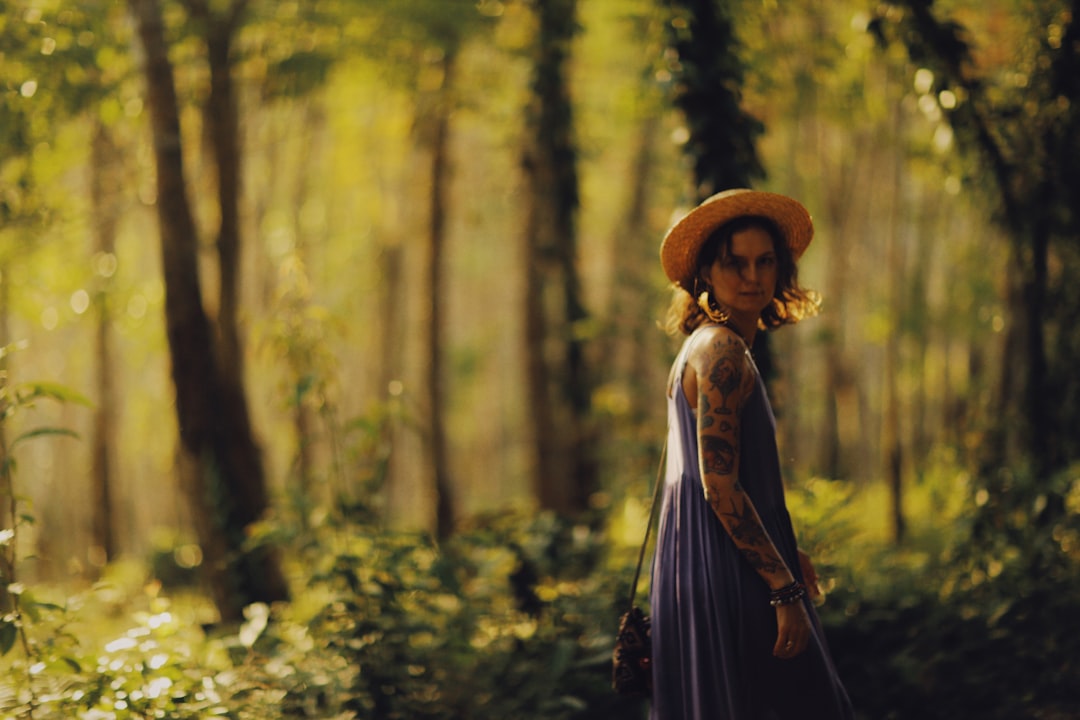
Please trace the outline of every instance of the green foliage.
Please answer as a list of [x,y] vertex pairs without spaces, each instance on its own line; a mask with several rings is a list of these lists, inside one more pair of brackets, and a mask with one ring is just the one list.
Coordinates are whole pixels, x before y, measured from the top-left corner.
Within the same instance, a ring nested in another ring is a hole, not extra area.
[[305,554],[297,580],[308,592],[291,605],[248,607],[243,625],[198,630],[197,609],[181,596],[173,600],[142,591],[133,575],[119,575],[42,613],[36,627],[34,656],[14,660],[0,686],[0,711],[22,717],[194,717],[535,718],[604,718],[634,710],[635,703],[614,696],[609,687],[613,627],[630,570],[597,563],[605,553],[602,537],[548,515],[531,518],[507,515],[485,520],[441,548],[427,536],[344,522],[325,523],[314,530],[319,546]]
[[599,540],[584,529],[571,527],[546,514],[537,518],[503,517],[486,521],[439,549],[425,536],[390,534],[372,535],[350,528],[345,551],[326,557],[314,580],[336,590],[337,597],[314,616],[312,630],[358,669],[348,706],[363,717],[453,718],[462,717],[604,717],[603,708],[609,706],[610,632],[617,601],[610,575],[594,565]]
[[53,210],[42,198],[32,168],[33,159],[44,154],[56,140],[58,123],[76,116],[117,90],[132,68],[128,57],[116,48],[125,45],[122,8],[116,3],[65,3],[58,0],[34,1],[0,2],[0,54],[5,68],[0,84],[0,147],[5,148],[0,163],[0,230],[30,226],[48,221]]
[[[985,509],[995,503],[979,483],[953,482],[949,493],[945,471],[935,482],[912,488],[910,506],[919,506],[914,518],[937,512],[932,522],[921,527],[913,524],[910,544],[894,549],[866,530],[874,525],[873,517],[884,517],[884,504],[868,492],[855,493],[841,485],[816,481],[790,494],[798,527],[811,529],[801,540],[820,561],[819,572],[830,581],[827,603],[820,609],[838,668],[861,716],[868,718],[979,718],[1066,717],[1078,704],[1080,638],[1064,632],[1080,599],[1080,493],[1077,489],[1078,468],[1044,482],[1012,475],[1004,505],[1015,509],[1004,518]],[[1045,488],[1053,486],[1064,500],[1050,523],[1032,523],[1016,508],[1028,502],[1045,511],[1049,506]],[[987,517],[998,517],[1006,524],[986,533],[978,529]]]
[[[294,583],[306,587],[291,604],[249,606],[243,623],[226,626],[201,625],[209,603],[181,593],[166,599],[154,585],[143,587],[142,568],[114,566],[104,583],[56,602],[33,601],[32,656],[8,657],[0,687],[0,712],[20,717],[196,718],[603,718],[644,713],[644,704],[614,696],[609,685],[613,623],[623,603],[635,553],[592,530],[551,515],[525,516],[509,513],[481,518],[442,546],[424,534],[389,530],[337,513],[308,531],[308,542],[292,562]],[[970,496],[967,483],[955,482],[945,495],[929,483],[912,490],[912,506],[938,508],[937,522],[914,526],[910,546],[892,549],[872,519],[885,508],[882,497],[818,479],[788,493],[801,538],[827,581],[828,598],[820,610],[842,676],[862,718],[1060,717],[1078,702],[1080,639],[1063,632],[1080,597],[1075,563],[1080,562],[1080,493],[1076,469],[1056,480],[1065,498],[1065,514],[1058,526],[1015,536],[1009,546],[981,546],[965,539],[974,507],[954,500]],[[1060,572],[1032,574],[1031,559],[1052,560]],[[956,471],[939,470],[941,483]]]
[[245,623],[227,630],[200,627],[199,618],[207,613],[207,604],[182,595],[172,599],[157,596],[155,586],[141,587],[142,568],[113,566],[107,579],[88,591],[71,595],[63,607],[52,606],[52,611],[39,622],[31,639],[34,657],[12,661],[0,689],[0,710],[4,717],[67,718],[74,717],[143,718],[156,717],[183,718],[334,717],[330,714],[296,712],[296,697],[309,693],[312,697],[343,668],[331,657],[327,668],[300,626],[283,618],[267,633],[270,611],[264,604],[247,607]]
[[[21,432],[9,442],[6,435],[11,419],[33,407],[41,399],[90,404],[80,395],[54,383],[9,383],[6,366],[0,366],[0,656],[7,656],[19,642],[23,650],[26,677],[49,667],[44,653],[29,639],[29,628],[41,622],[44,614],[60,609],[56,604],[39,600],[20,580],[18,573],[18,544],[19,530],[33,523],[34,517],[20,510],[21,499],[16,491],[13,479],[16,468],[14,452],[18,445],[29,440],[53,435],[77,437],[75,433],[63,428],[44,426]],[[0,360],[5,359],[19,344],[0,347]],[[31,693],[28,697],[31,704],[36,697]],[[13,676],[20,679],[25,675],[18,673]],[[24,697],[17,697],[18,702],[24,702]]]

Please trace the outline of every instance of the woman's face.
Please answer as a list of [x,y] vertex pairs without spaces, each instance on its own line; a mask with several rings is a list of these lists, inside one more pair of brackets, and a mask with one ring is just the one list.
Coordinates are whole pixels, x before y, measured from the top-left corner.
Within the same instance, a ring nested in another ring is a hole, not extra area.
[[756,226],[750,226],[733,233],[729,252],[722,252],[713,263],[702,270],[703,277],[713,289],[714,298],[734,315],[756,320],[773,299],[778,277],[778,261],[772,236],[766,229]]

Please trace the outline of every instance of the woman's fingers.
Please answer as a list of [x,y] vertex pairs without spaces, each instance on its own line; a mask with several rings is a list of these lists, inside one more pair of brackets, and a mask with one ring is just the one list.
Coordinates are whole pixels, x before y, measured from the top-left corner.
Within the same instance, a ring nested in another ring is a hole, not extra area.
[[789,636],[787,637],[778,637],[777,642],[774,648],[774,656],[783,659],[788,659],[793,658],[805,651],[809,640],[808,636],[804,636],[799,638]]
[[797,656],[805,650],[808,644],[810,635],[810,622],[805,608],[800,601],[792,604],[777,607],[777,621],[778,633],[773,652],[774,656],[783,659],[789,659]]

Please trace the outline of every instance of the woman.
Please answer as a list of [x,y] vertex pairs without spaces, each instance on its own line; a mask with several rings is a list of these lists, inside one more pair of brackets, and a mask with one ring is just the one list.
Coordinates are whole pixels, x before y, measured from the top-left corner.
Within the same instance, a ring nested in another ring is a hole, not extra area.
[[817,311],[816,297],[798,285],[795,263],[812,239],[813,224],[803,205],[782,195],[741,189],[718,193],[694,209],[668,232],[660,249],[663,268],[676,287],[668,324],[688,336],[673,366],[668,390],[669,448],[651,587],[653,666],[653,717],[660,720],[847,719],[855,716],[833,666],[810,595],[817,592],[816,576],[808,557],[798,549],[785,502],[775,435],[775,423],[762,380],[749,350],[757,331],[795,322]]

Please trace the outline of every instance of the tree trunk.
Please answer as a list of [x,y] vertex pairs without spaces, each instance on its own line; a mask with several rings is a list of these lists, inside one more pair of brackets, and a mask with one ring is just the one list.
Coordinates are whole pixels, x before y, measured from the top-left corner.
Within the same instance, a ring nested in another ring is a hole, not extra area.
[[[905,265],[900,228],[905,225],[903,207],[904,199],[903,162],[898,150],[891,157],[893,171],[889,220],[885,229],[886,249],[885,283],[887,287],[888,331],[885,338],[883,380],[884,384],[883,403],[882,452],[885,458],[884,470],[890,493],[890,518],[894,543],[898,545],[904,540],[906,529],[903,507],[903,473],[904,467],[903,446],[900,425],[900,404],[899,381],[903,310],[900,290],[905,282]],[[898,105],[893,108],[892,146],[897,147],[903,124],[903,108]]]
[[655,346],[656,331],[648,323],[626,322],[628,318],[647,318],[653,311],[652,275],[656,259],[655,238],[648,232],[649,196],[651,173],[654,163],[656,137],[660,124],[660,115],[651,113],[642,119],[638,128],[629,183],[629,194],[615,240],[611,260],[612,288],[608,305],[606,325],[611,331],[602,356],[609,359],[610,379],[622,384],[628,394],[630,422],[635,426],[646,421],[657,407],[649,388],[653,387],[657,353],[650,352]]
[[[743,79],[743,64],[737,53],[737,44],[728,4],[707,0],[668,0],[673,16],[667,24],[670,45],[676,52],[678,61],[675,74],[678,80],[674,103],[682,110],[689,129],[689,139],[683,148],[694,162],[695,202],[699,202],[716,192],[728,189],[750,187],[753,179],[760,178],[765,174],[757,154],[756,139],[763,130],[763,124],[740,108]],[[773,361],[767,333],[757,333],[752,348],[756,365],[767,382],[774,374]]]
[[684,148],[693,160],[698,201],[725,189],[750,186],[751,181],[765,174],[758,157],[755,142],[763,130],[763,124],[740,108],[743,79],[743,63],[737,54],[737,44],[727,2],[718,3],[714,0],[667,0],[676,21],[667,23],[671,44],[678,57],[676,105],[683,111],[689,130],[689,139]]
[[[920,379],[914,395],[911,417],[910,465],[917,479],[922,478],[927,470],[927,461],[935,437],[942,437],[944,430],[934,426],[933,418],[940,416],[930,411],[932,403],[940,402],[942,397],[930,397],[928,385],[931,374],[929,351],[936,335],[930,321],[929,287],[934,253],[934,238],[950,237],[943,233],[942,199],[940,194],[930,195],[924,192],[919,195],[912,258],[910,300],[907,304],[912,321],[912,336],[924,339],[914,347],[917,375]],[[948,338],[942,337],[939,346],[947,346]]]
[[451,171],[449,157],[450,118],[452,109],[451,92],[457,50],[449,42],[440,61],[442,80],[434,101],[431,143],[431,188],[429,226],[429,252],[427,260],[428,325],[427,344],[428,429],[431,446],[431,457],[436,506],[436,536],[444,540],[452,534],[455,522],[456,504],[449,471],[446,429],[444,420],[445,376],[444,358],[445,302],[444,296],[446,220]]
[[245,550],[247,527],[261,518],[269,505],[259,453],[252,436],[241,386],[231,382],[202,303],[197,257],[196,230],[184,178],[178,103],[160,9],[155,0],[129,0],[145,55],[145,72],[156,162],[158,216],[161,236],[166,320],[181,444],[194,470],[189,476],[187,490],[204,556],[204,565],[213,598],[224,621],[240,621],[244,605],[257,601],[270,602],[287,599],[289,593],[275,554],[267,548]]
[[653,438],[666,420],[665,409],[656,400],[656,389],[663,386],[666,373],[661,360],[667,353],[666,340],[651,323],[639,321],[654,315],[656,310],[656,289],[653,278],[656,259],[656,237],[649,231],[650,191],[661,119],[660,113],[646,111],[638,122],[628,179],[628,189],[609,258],[611,283],[604,319],[604,341],[597,356],[605,359],[604,386],[614,391],[618,400],[608,421],[597,427],[597,445],[604,448],[608,456],[607,471],[612,478],[649,477],[657,460],[655,452],[641,453],[640,438]]
[[1073,106],[1080,98],[1080,84],[1075,81],[1077,64],[1075,39],[1080,36],[1075,15],[1070,15],[1060,44],[1052,51],[1041,46],[1031,64],[1037,69],[1026,87],[1031,90],[1026,104],[1037,111],[1032,115],[1007,113],[1016,99],[1006,99],[1007,106],[1000,105],[989,84],[971,76],[970,47],[956,22],[939,22],[933,13],[933,3],[925,0],[905,0],[903,39],[913,60],[943,76],[943,86],[963,89],[966,100],[948,115],[957,137],[976,153],[996,195],[999,221],[1009,237],[1010,269],[1006,303],[1011,310],[1006,319],[1004,357],[991,436],[981,447],[980,470],[989,479],[1003,467],[1027,466],[1043,481],[1066,462],[1048,399],[1048,359],[1045,334],[1049,248],[1053,236],[1076,237],[1075,220],[1057,221],[1069,215],[1071,189],[1059,180],[1070,173],[1069,153],[1058,144],[1076,137],[1067,115],[1059,115],[1057,108]]
[[529,189],[526,228],[525,334],[528,379],[527,388],[534,435],[534,493],[541,507],[572,515],[587,510],[590,496],[599,488],[591,421],[592,381],[588,371],[583,331],[587,314],[583,303],[577,267],[576,215],[579,203],[576,151],[573,144],[572,107],[566,78],[569,47],[576,29],[576,0],[542,0],[537,4],[539,25],[526,145],[522,163]]
[[[7,434],[4,416],[0,413],[0,530],[14,530],[17,516],[16,501],[8,455]],[[5,389],[10,382],[8,358],[6,352],[13,343],[10,327],[10,265],[6,260],[0,259],[0,389]],[[16,548],[14,542],[0,544],[0,616],[5,615],[13,609],[12,599],[7,587],[15,580]]]
[[112,442],[114,431],[115,403],[112,378],[111,316],[108,301],[112,272],[109,259],[115,257],[115,240],[118,218],[116,204],[115,159],[116,149],[108,130],[99,121],[95,126],[91,143],[90,184],[95,254],[103,260],[98,269],[98,288],[94,297],[97,310],[95,341],[95,380],[97,400],[93,425],[91,477],[92,489],[92,536],[88,559],[96,569],[115,559],[118,551],[112,509]]
[[233,0],[227,16],[217,17],[211,13],[203,0],[188,0],[192,13],[203,24],[210,76],[210,93],[203,111],[216,168],[219,221],[216,245],[219,259],[219,304],[216,331],[220,340],[219,351],[221,366],[228,383],[243,394],[243,353],[238,320],[241,237],[240,233],[241,155],[237,100],[232,75],[231,49],[234,38],[246,0]]
[[[860,177],[862,153],[859,149],[863,143],[856,143],[856,147],[842,152],[834,152],[826,136],[830,129],[811,119],[816,131],[817,160],[823,187],[821,200],[828,226],[832,231],[829,241],[817,250],[826,253],[826,310],[818,321],[823,324],[824,396],[823,404],[824,418],[820,433],[818,467],[823,476],[832,479],[852,479],[847,445],[851,442],[851,426],[858,423],[858,401],[848,365],[845,328],[851,258],[851,249],[849,239],[852,235],[854,198]],[[806,93],[811,97],[814,107],[818,106],[816,89]],[[806,116],[813,119],[816,114],[811,110]]]

